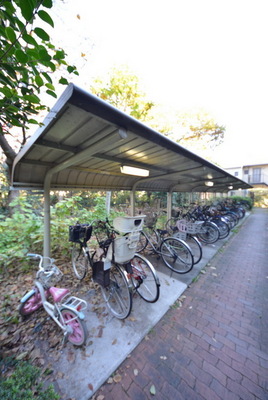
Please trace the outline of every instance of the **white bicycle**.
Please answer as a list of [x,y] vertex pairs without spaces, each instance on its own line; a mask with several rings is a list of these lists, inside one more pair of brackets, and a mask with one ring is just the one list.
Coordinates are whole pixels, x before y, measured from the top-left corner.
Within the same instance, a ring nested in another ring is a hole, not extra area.
[[[30,315],[42,306],[49,315],[63,331],[64,339],[66,339],[76,346],[80,346],[86,343],[87,335],[87,330],[84,321],[85,316],[82,311],[86,309],[87,305],[86,301],[70,295],[69,289],[55,287],[53,285],[61,279],[62,274],[58,267],[55,264],[53,259],[36,254],[28,254],[28,256],[39,259],[39,268],[36,274],[36,279],[34,283],[34,288],[24,295],[20,302],[19,313],[24,317]],[[51,298],[51,303],[47,298]]]

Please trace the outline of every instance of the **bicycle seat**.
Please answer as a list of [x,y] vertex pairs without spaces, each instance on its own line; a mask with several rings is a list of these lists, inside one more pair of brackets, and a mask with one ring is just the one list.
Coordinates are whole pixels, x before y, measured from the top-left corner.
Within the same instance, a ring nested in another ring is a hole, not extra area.
[[49,290],[49,291],[52,296],[54,301],[57,302],[61,301],[66,294],[70,293],[69,289],[53,287],[52,286]]
[[160,235],[164,235],[169,233],[167,232],[169,231],[161,229],[157,229],[157,233],[158,231]]

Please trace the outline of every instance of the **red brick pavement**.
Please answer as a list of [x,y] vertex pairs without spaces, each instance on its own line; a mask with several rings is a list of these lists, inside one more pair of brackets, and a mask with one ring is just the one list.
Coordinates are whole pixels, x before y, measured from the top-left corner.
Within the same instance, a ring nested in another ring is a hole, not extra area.
[[206,274],[200,274],[198,280],[187,289],[181,299],[183,304],[176,302],[148,335],[122,364],[116,372],[116,377],[103,385],[92,398],[100,400],[143,400],[147,399],[166,400],[268,400],[268,221],[268,210],[255,209],[238,231],[205,269]]

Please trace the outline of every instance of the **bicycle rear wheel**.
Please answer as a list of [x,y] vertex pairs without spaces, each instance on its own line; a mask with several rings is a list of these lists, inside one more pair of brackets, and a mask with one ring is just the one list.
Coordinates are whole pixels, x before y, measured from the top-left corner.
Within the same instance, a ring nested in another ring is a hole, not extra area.
[[75,242],[74,244],[73,242],[72,255],[72,266],[75,274],[78,279],[82,280],[86,275],[88,268],[88,258],[81,243],[80,243]]
[[173,271],[177,273],[184,274],[189,272],[193,268],[194,262],[193,255],[189,246],[183,241],[174,237],[168,237],[163,240],[160,247],[160,251],[161,257],[166,266]]
[[141,256],[136,254],[131,261],[132,270],[131,279],[134,288],[138,293],[146,302],[153,303],[157,301],[159,297],[160,291],[160,283],[155,270],[152,264],[145,258]]
[[101,286],[101,292],[109,310],[115,317],[119,319],[123,319],[127,318],[131,311],[132,307],[132,294],[126,276],[126,272],[121,269],[119,265],[113,263],[110,270],[110,281],[109,285],[105,287]]
[[140,235],[140,236],[137,246],[136,251],[139,253],[143,251],[147,246],[148,244],[148,240],[144,233],[141,230]]
[[62,316],[65,324],[69,326],[71,331],[67,336],[68,341],[70,341],[73,345],[77,346],[81,346],[86,343],[87,335],[87,331],[85,323],[79,316],[77,312],[75,310],[71,310],[67,308],[62,308],[61,311]]

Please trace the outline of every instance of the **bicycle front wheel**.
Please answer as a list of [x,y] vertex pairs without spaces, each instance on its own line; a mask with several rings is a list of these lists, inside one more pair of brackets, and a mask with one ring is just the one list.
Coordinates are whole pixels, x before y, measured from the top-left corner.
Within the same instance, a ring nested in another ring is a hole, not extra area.
[[193,255],[189,246],[183,241],[179,239],[172,237],[168,237],[163,240],[160,247],[160,251],[161,257],[166,266],[173,271],[177,273],[184,274],[189,272],[193,268],[194,262]]
[[[190,248],[193,255],[194,260],[194,264],[195,264],[199,263],[202,258],[203,253],[202,250],[202,246],[199,240],[194,236],[192,236],[188,234],[186,237],[185,242]],[[176,237],[176,234],[173,236]]]
[[197,233],[197,237],[203,242],[207,244],[211,244],[216,242],[219,238],[220,237],[220,233],[218,228],[216,224],[212,222],[208,221],[202,224],[200,232]]
[[31,314],[41,307],[42,305],[42,301],[40,293],[37,289],[34,289],[31,291],[26,295],[24,297],[21,301],[19,308],[19,312],[21,316],[25,317]]
[[72,266],[75,274],[78,279],[82,280],[86,275],[88,268],[88,259],[83,247],[81,243],[75,243],[77,242],[73,243],[72,254]]
[[117,264],[112,264],[110,271],[110,281],[109,285],[105,287],[101,286],[101,292],[109,310],[116,318],[120,319],[124,319],[128,317],[131,311],[132,307],[132,295],[131,290],[129,286],[125,271],[123,271]]
[[75,310],[71,310],[67,308],[61,308],[61,313],[64,323],[68,326],[68,330],[70,330],[70,333],[68,333],[67,338],[69,342],[76,346],[81,346],[85,344],[87,337],[87,331],[85,323],[79,316],[77,312]]
[[175,233],[175,232],[179,230],[178,229],[176,225],[176,223],[178,219],[177,219],[173,217],[168,220],[167,221],[165,225],[167,230],[170,232]]
[[146,302],[153,303],[157,301],[159,297],[160,291],[160,283],[155,270],[153,266],[146,258],[136,254],[131,261],[132,270],[131,279],[134,288],[138,293]]

